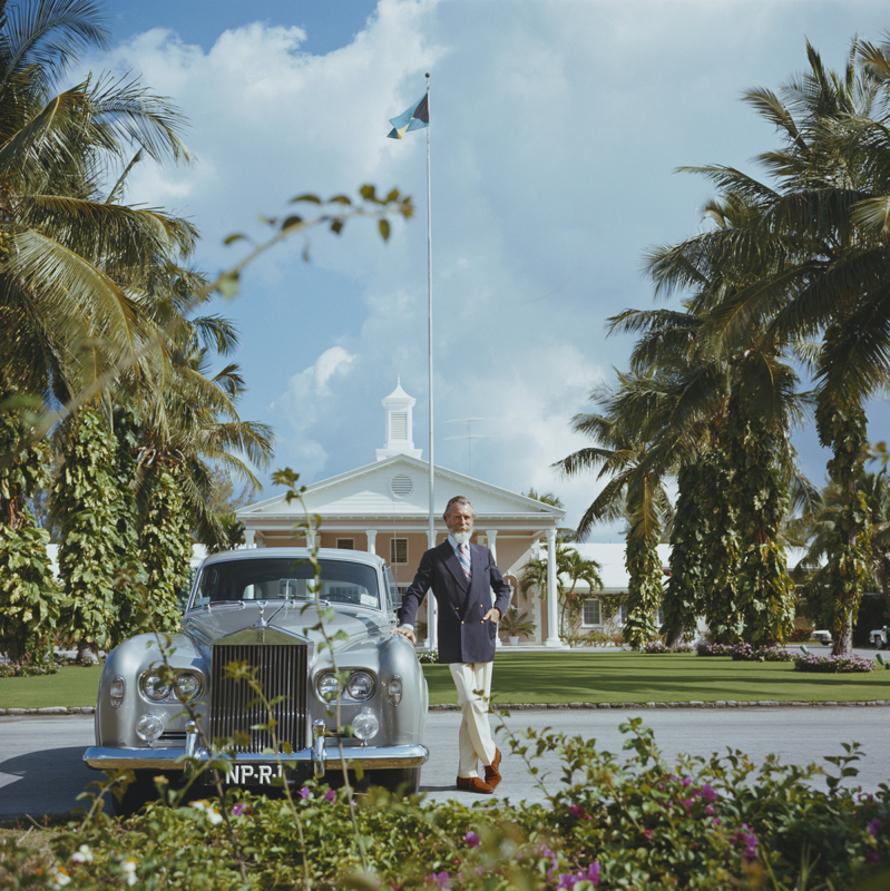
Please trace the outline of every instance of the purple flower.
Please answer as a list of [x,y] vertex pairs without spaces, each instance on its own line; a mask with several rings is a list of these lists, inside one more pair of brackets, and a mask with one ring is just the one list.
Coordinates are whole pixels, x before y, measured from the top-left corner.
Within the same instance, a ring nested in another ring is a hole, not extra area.
[[585,813],[583,808],[579,805],[575,803],[569,805],[568,809],[571,814],[575,817],[579,819],[583,817]]
[[756,859],[758,846],[758,837],[747,824],[742,824],[742,828],[733,835],[732,839],[733,843],[743,847],[742,856],[746,862],[750,862]]
[[560,874],[557,889],[567,889],[571,891],[574,887],[577,877],[573,874]]
[[437,873],[433,873],[429,876],[429,880],[439,889],[451,889],[450,877],[448,872],[444,870]]
[[299,790],[298,794],[301,798],[305,800],[311,797],[311,792],[309,788],[304,786]]
[[231,812],[233,816],[239,817],[244,813],[246,809],[246,805],[242,803],[236,803],[232,808]]
[[465,841],[470,848],[475,848],[479,846],[480,842],[480,836],[476,832],[472,831],[468,831],[464,837]]
[[704,812],[706,816],[713,816],[715,812],[713,805],[709,804],[705,806]]
[[589,866],[585,877],[595,886],[598,886],[601,876],[601,867],[598,861],[593,861]]
[[332,789],[328,789],[325,793],[324,797],[325,801],[329,803],[333,802],[336,798],[336,792]]
[[681,784],[685,787],[687,787],[692,784],[692,780],[689,776],[684,776],[681,780]]
[[716,801],[718,797],[717,793],[711,785],[707,783],[702,785],[699,793],[704,801],[710,803]]
[[691,813],[694,803],[692,799],[684,799],[680,802],[686,811],[687,815]]
[[715,828],[720,826],[721,822],[720,818],[716,817],[712,820],[712,824]]
[[874,817],[867,825],[867,831],[873,838],[877,838],[877,837],[882,825],[881,821],[878,817]]
[[651,841],[653,836],[653,830],[648,828],[644,829],[642,833],[646,841]]

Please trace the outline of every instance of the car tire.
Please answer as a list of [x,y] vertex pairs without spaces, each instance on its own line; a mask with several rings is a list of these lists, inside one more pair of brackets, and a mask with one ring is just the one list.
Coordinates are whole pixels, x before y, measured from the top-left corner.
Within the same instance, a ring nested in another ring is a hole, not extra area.
[[396,794],[403,795],[410,795],[415,794],[419,791],[420,783],[421,767],[411,768],[392,769],[375,771],[371,774],[370,779],[372,784],[381,786]]
[[110,796],[111,802],[111,812],[118,816],[129,816],[135,813],[147,803],[158,799],[158,792],[154,782],[157,771],[142,771],[135,771],[135,779],[125,788],[119,799],[113,792]]

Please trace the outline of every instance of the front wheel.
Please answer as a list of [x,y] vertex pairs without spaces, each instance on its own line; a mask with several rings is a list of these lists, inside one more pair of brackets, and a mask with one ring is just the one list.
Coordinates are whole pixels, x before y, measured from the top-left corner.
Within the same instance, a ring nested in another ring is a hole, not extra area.
[[369,774],[370,783],[381,786],[396,794],[405,796],[415,794],[419,791],[420,785],[421,767],[407,768],[376,770]]
[[158,792],[154,782],[157,771],[135,770],[135,779],[125,787],[119,797],[111,793],[111,811],[118,816],[131,816],[146,804],[158,798]]

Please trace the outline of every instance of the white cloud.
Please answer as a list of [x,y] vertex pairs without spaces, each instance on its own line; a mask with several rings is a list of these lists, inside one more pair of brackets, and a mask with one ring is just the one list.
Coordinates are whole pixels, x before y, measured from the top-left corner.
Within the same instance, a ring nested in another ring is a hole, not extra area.
[[338,394],[333,386],[349,376],[356,356],[337,344],[321,353],[313,364],[293,375],[288,382],[286,390],[270,406],[271,413],[275,419],[276,435],[276,464],[292,466],[310,479],[323,468],[328,458],[328,450],[317,437],[316,427],[324,422],[331,413],[338,410]]
[[97,66],[139,71],[155,92],[172,96],[193,121],[188,141],[196,163],[174,169],[139,164],[131,180],[130,200],[166,205],[196,221],[204,236],[199,261],[212,272],[238,254],[219,245],[225,233],[258,230],[257,213],[282,213],[288,197],[307,190],[329,195],[370,181],[385,189],[394,184],[417,198],[418,213],[383,246],[366,220],[350,223],[341,239],[314,233],[311,268],[300,264],[297,250],[282,245],[246,272],[242,297],[221,309],[237,319],[242,335],[239,357],[250,385],[244,415],[272,423],[278,434],[278,463],[292,463],[309,480],[370,461],[382,442],[381,401],[398,376],[417,400],[415,443],[426,443],[426,258],[424,132],[402,141],[386,140],[387,120],[421,95],[425,71],[432,71],[433,238],[438,459],[462,471],[466,450],[449,418],[491,418],[478,432],[492,435],[473,442],[473,474],[517,491],[533,486],[560,494],[574,524],[596,491],[593,479],[561,480],[548,465],[585,443],[568,426],[594,386],[626,362],[629,338],[605,338],[604,320],[626,306],[650,306],[653,297],[641,269],[645,248],[695,232],[699,208],[712,189],[702,181],[671,175],[677,165],[716,161],[751,168],[748,158],[775,143],[774,134],[737,100],[752,85],[776,86],[804,65],[804,34],[824,48],[827,63],[841,66],[852,33],[878,38],[884,26],[885,8],[878,1],[751,4],[748,0],[611,3],[559,0],[512,4],[425,0],[382,0],[364,29],[334,52],[312,55],[302,29],[252,23],[224,32],[208,50],[185,44],[170,30],[155,29],[113,49]]

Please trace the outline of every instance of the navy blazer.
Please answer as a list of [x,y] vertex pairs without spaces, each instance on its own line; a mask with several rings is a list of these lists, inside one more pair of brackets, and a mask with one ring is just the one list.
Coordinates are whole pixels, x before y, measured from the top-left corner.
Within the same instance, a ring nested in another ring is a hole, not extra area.
[[[482,618],[493,605],[503,616],[509,605],[511,589],[500,574],[489,548],[474,544],[470,544],[471,576],[467,581],[451,542],[447,541],[425,552],[411,586],[406,590],[398,615],[399,623],[414,625],[417,610],[427,591],[431,589],[438,603],[438,641],[440,662],[447,663],[493,662],[497,624]],[[496,599],[492,605],[491,590],[495,591]]]

